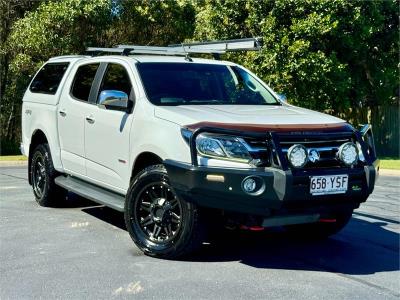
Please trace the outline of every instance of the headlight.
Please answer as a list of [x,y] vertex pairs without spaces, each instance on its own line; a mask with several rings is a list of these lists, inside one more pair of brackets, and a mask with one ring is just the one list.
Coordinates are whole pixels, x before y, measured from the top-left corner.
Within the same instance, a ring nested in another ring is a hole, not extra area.
[[217,136],[204,134],[200,134],[196,140],[196,147],[199,154],[203,156],[237,161],[248,163],[253,159],[246,147],[246,142],[242,139],[236,137],[224,136]]
[[355,144],[351,142],[349,142],[342,144],[339,148],[338,155],[339,159],[345,164],[348,165],[353,165],[357,163],[358,159],[358,153],[357,148]]
[[298,168],[302,168],[308,161],[308,157],[306,148],[302,145],[298,144],[294,144],[296,145],[291,146],[288,150],[287,156],[290,163],[293,167]]

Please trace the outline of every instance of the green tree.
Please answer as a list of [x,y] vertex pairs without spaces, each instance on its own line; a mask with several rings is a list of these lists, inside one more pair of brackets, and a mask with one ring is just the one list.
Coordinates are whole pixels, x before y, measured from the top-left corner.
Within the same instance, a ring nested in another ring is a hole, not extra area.
[[[9,37],[13,24],[19,19],[24,16],[25,13],[35,9],[40,5],[41,1],[29,0],[0,0],[0,74],[0,128],[7,128],[12,123],[15,112],[12,111],[13,107],[9,105],[5,102],[4,95],[7,84],[9,81],[11,54],[7,51],[6,42]],[[1,149],[15,148],[15,146],[0,138]],[[14,149],[8,149],[12,151]]]
[[398,1],[300,0],[282,0],[268,1],[246,0],[208,0],[196,17],[195,39],[201,40],[255,36],[263,36],[264,48],[258,53],[250,53],[242,55],[231,55],[230,58],[240,62],[256,72],[277,91],[284,92],[292,103],[318,110],[329,110],[336,114],[344,113],[351,107],[374,106],[380,104],[397,101],[399,36],[398,35]]
[[192,37],[194,29],[195,15],[194,5],[190,1],[184,0],[177,1],[173,0],[156,1],[150,0],[122,0],[116,3],[115,10],[117,17],[110,34],[110,41],[115,44],[165,45],[182,42],[184,40]]
[[5,87],[5,83],[7,82],[9,68],[9,62],[10,56],[5,47],[11,28],[15,21],[22,17],[28,11],[35,9],[40,3],[40,1],[24,0],[0,0],[0,18],[1,22],[0,31],[0,100],[4,92]]
[[[170,0],[162,1],[140,0],[81,0],[35,1],[22,0],[16,3],[28,3],[18,8],[20,13],[15,18],[22,17],[11,26],[11,23],[3,24],[0,31],[2,44],[0,50],[7,58],[7,62],[1,64],[7,66],[7,77],[1,77],[1,94],[1,129],[2,150],[4,153],[4,145],[10,141],[15,144],[19,143],[20,135],[20,120],[21,100],[31,76],[49,57],[60,55],[81,53],[89,46],[104,46],[109,47],[119,44],[150,44],[165,45],[179,42],[192,36],[194,30],[195,12],[192,0],[182,0],[176,1]],[[11,32],[6,37],[4,32]],[[13,11],[18,9],[12,5]]]
[[[110,25],[111,15],[111,5],[109,0],[99,0],[95,1],[85,0],[64,0],[62,1],[42,1],[35,10],[28,12],[25,16],[14,23],[5,43],[3,43],[1,48],[4,54],[8,58],[6,86],[1,96],[1,130],[2,152],[9,141],[18,142],[20,138],[20,122],[21,100],[31,76],[50,56],[81,53],[88,44],[106,42],[103,36],[104,28]],[[4,25],[1,30],[5,30]]]

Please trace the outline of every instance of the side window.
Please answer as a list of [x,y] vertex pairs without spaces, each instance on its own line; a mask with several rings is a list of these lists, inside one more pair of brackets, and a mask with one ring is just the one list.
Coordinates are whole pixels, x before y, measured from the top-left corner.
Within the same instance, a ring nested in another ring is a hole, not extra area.
[[132,87],[130,79],[128,74],[126,70],[122,65],[118,64],[110,63],[108,66],[103,78],[102,84],[101,84],[99,92],[100,93],[105,90],[116,90],[125,92],[129,96],[131,92]]
[[42,67],[42,68],[35,77],[32,82],[30,86],[30,91],[34,93],[42,93],[54,95],[57,91],[59,85],[68,67],[69,63],[65,62],[66,63],[49,63]]
[[99,66],[99,62],[94,64],[89,64],[80,66],[77,71],[74,78],[71,90],[71,95],[77,99],[83,101],[88,101],[91,88],[94,79]]

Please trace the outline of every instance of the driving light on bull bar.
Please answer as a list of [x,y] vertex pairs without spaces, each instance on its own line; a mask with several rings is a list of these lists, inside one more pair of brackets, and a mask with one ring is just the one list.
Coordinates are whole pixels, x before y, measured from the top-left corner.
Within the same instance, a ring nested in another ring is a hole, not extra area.
[[308,157],[306,148],[302,145],[300,144],[296,144],[292,146],[288,149],[288,151],[287,156],[290,163],[293,167],[298,168],[302,168],[308,161]]
[[341,161],[348,166],[356,164],[358,160],[358,152],[357,148],[355,144],[351,142],[349,142],[342,144],[339,148],[338,152],[338,156]]

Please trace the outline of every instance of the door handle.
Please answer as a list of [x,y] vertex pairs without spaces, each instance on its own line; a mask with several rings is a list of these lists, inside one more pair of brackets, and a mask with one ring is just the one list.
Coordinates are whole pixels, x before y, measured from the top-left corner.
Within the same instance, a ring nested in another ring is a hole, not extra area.
[[95,118],[94,120],[93,116],[87,116],[86,119],[87,122],[91,124],[95,123]]
[[66,116],[66,112],[62,110],[59,111],[60,116],[65,117]]

